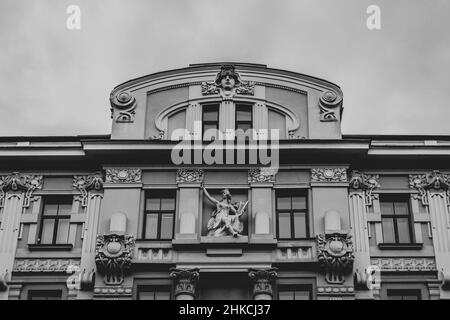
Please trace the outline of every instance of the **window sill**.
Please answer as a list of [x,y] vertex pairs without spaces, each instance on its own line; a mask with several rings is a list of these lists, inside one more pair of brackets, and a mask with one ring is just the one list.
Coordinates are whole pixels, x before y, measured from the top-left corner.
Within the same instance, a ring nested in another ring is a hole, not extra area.
[[379,243],[378,246],[380,250],[418,250],[422,249],[423,245],[422,243]]
[[69,251],[73,249],[73,245],[71,244],[30,244],[29,243],[28,248],[30,251]]

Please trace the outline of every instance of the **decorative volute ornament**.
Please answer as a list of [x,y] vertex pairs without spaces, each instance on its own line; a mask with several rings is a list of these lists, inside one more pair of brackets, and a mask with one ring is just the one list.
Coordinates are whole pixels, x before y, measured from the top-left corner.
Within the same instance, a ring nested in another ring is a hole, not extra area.
[[243,81],[240,76],[235,70],[235,67],[232,65],[223,65],[214,82],[202,82],[201,87],[203,95],[207,95],[220,94],[224,100],[229,100],[233,98],[235,94],[248,95],[254,95],[255,82],[249,81]]
[[136,100],[129,92],[125,91],[118,92],[114,94],[114,90],[110,97],[110,100],[112,115],[114,114],[114,110],[117,110],[118,114],[116,116],[114,120],[117,122],[122,122],[126,123],[129,122],[134,122],[135,116],[135,110],[137,105]]
[[377,198],[377,195],[374,195],[373,192],[375,189],[380,187],[379,180],[379,175],[368,175],[355,170],[350,173],[349,188],[355,190],[360,190],[365,192],[365,200],[367,206],[372,206],[373,200]]
[[123,282],[125,274],[130,270],[135,243],[135,239],[133,235],[125,234],[126,228],[126,214],[119,212],[112,215],[110,222],[110,233],[102,235],[97,235],[97,240],[95,254],[95,262],[99,273],[104,275],[104,283],[107,285],[119,285]]
[[171,271],[170,276],[174,282],[174,295],[176,300],[193,300],[195,296],[196,285],[199,279],[200,274],[198,268],[190,269],[181,269],[171,268],[170,271]]
[[14,192],[19,191],[25,192],[25,196],[24,200],[23,207],[28,207],[31,200],[31,196],[34,191],[42,188],[43,177],[40,175],[22,175],[17,172],[14,172],[9,175],[0,176],[0,205],[2,204],[5,196],[6,192],[10,191]]
[[249,276],[254,282],[253,292],[253,296],[254,300],[272,300],[273,296],[273,289],[272,282],[276,279],[278,268],[272,268],[270,269],[249,269]]
[[338,121],[338,117],[336,114],[336,109],[340,111],[342,103],[342,96],[337,94],[332,91],[327,91],[322,93],[319,100],[320,116],[320,121],[325,122]]
[[325,213],[325,233],[317,235],[317,245],[319,266],[324,269],[326,281],[331,284],[341,284],[345,282],[344,275],[352,271],[354,259],[353,251],[352,236],[347,232],[340,230],[340,216],[338,212],[333,210],[331,210]]
[[411,189],[416,189],[420,193],[413,196],[416,199],[420,199],[424,205],[428,205],[427,190],[442,190],[448,193],[450,192],[450,178],[447,174],[442,174],[439,170],[435,170],[430,173],[417,175],[409,175],[409,184]]
[[103,177],[101,172],[98,172],[92,175],[80,176],[76,175],[73,179],[73,187],[82,194],[77,198],[81,203],[82,206],[87,206],[88,198],[88,191],[101,191],[103,188]]

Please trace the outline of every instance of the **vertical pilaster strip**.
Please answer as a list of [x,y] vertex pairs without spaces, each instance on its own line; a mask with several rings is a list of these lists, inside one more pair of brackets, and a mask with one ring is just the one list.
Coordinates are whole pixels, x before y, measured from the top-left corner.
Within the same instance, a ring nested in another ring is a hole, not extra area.
[[77,299],[87,299],[92,298],[92,292],[83,291],[85,285],[89,287],[94,284],[88,283],[84,283],[90,281],[95,269],[95,257],[96,239],[98,227],[101,203],[103,196],[102,192],[103,188],[103,179],[101,173],[95,173],[97,174],[85,176],[75,176],[73,184],[74,188],[80,191],[81,195],[78,199],[83,207],[85,208],[86,218],[83,228],[83,239],[80,269],[80,289],[77,295]]
[[[8,176],[1,177],[0,182],[1,195],[3,203],[3,218],[1,222],[0,233],[0,277],[2,277],[7,281],[11,281],[11,274],[14,262],[20,228],[20,224],[23,207],[30,205],[30,199],[34,190],[42,188],[42,176],[25,176],[15,172]],[[9,291],[7,287],[6,290],[0,291],[0,300],[7,300]]]
[[259,102],[254,105],[253,110],[253,125],[257,135],[259,139],[268,139],[269,134],[268,133],[268,111],[265,103],[261,103]]
[[225,134],[226,138],[227,139],[232,137],[234,140],[235,118],[235,106],[232,100],[223,100],[220,105],[219,118],[219,130]]
[[202,115],[202,108],[200,104],[196,103],[190,103],[187,109],[186,118],[186,127],[188,131],[192,134],[194,139],[201,139],[201,134],[202,134],[201,130],[202,126],[201,127]]

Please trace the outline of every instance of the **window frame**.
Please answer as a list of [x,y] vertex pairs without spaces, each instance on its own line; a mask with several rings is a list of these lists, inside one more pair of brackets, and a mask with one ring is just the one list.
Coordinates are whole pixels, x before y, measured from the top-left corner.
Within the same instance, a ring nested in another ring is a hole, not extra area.
[[[155,299],[155,293],[157,292],[166,292],[166,290],[169,294],[169,299],[167,300],[173,300],[173,297],[172,288],[170,285],[154,284],[138,284],[136,287],[136,300],[142,300],[144,301],[146,299],[140,299],[140,293],[144,291],[143,289],[147,288],[153,290],[147,290],[147,292],[151,292],[153,293],[153,297],[153,301],[159,300],[158,301],[166,300],[164,299]],[[158,289],[166,289],[164,290],[160,290],[158,291]]]
[[[380,218],[382,233],[382,244],[393,245],[406,245],[415,243],[415,239],[413,229],[413,217],[411,209],[411,205],[410,201],[409,194],[380,194],[379,202],[380,208]],[[407,218],[408,222],[409,242],[399,242],[399,236],[398,225],[397,220]],[[383,218],[392,219],[393,222],[394,242],[385,242],[385,235],[383,227]],[[394,202],[404,202],[407,206],[408,214],[404,215],[405,214],[397,215],[395,212],[395,207]],[[383,203],[389,203],[393,205],[393,214],[384,214],[381,208]]]
[[[239,130],[238,125],[243,123],[248,124],[250,124],[250,130],[253,129],[253,105],[249,103],[235,103],[235,130]],[[240,107],[244,107],[244,108],[249,110],[250,114],[250,120],[238,120],[238,108]],[[246,131],[247,130],[243,130],[245,134]]]
[[[202,104],[202,130],[201,134],[202,136],[202,140],[205,140],[204,135],[205,137],[205,125],[214,125],[216,126],[216,130],[219,131],[220,129],[220,103],[204,103],[206,104]],[[217,121],[205,120],[205,113],[209,111],[211,111],[207,109],[209,109],[213,108],[217,110]],[[217,136],[216,139],[218,138]]]
[[280,292],[287,291],[293,291],[294,293],[294,297],[293,301],[300,301],[299,299],[295,300],[295,292],[297,291],[301,291],[308,292],[309,294],[309,299],[307,300],[313,300],[314,295],[313,294],[313,286],[310,284],[306,283],[304,284],[279,284],[277,285],[276,296],[276,300],[280,300]]
[[[307,192],[301,189],[276,189],[275,192],[275,204],[276,226],[276,236],[278,240],[302,240],[309,239],[310,235],[309,216],[309,201]],[[301,212],[305,214],[305,230],[306,236],[299,238],[295,237],[294,212]],[[290,213],[290,231],[291,237],[287,238],[281,238],[280,235],[279,214],[282,213]],[[292,209],[292,198],[296,197],[305,197],[305,209]],[[291,199],[290,201],[291,203],[290,209],[278,209],[278,197],[290,197]],[[299,194],[295,195],[295,191],[298,191]]]
[[[67,241],[64,243],[57,243],[59,222],[61,220],[68,220],[69,224],[69,230],[68,228],[67,238],[69,237],[70,229],[70,222],[71,214],[65,215],[59,215],[59,206],[65,204],[69,205],[69,198],[70,200],[70,205],[73,206],[73,195],[53,195],[49,196],[42,196],[42,204],[40,212],[39,223],[39,230],[38,237],[36,243],[40,245],[47,245],[51,246],[66,245],[70,243]],[[53,220],[54,224],[52,234],[52,243],[42,243],[42,238],[45,220]],[[56,204],[58,207],[56,215],[44,215],[45,205],[48,204]],[[56,200],[61,199],[67,200],[67,203]]]
[[[142,233],[142,240],[151,241],[169,241],[173,240],[175,235],[176,211],[177,199],[176,190],[168,189],[166,190],[146,190],[144,197],[144,211]],[[161,239],[161,230],[162,216],[165,214],[172,214],[172,237],[169,239]],[[153,214],[157,215],[158,219],[157,224],[157,233],[156,238],[146,238],[147,221],[147,217],[149,214]],[[161,203],[162,199],[172,199],[172,197],[169,198],[167,195],[168,193],[173,195],[174,206],[173,210],[161,210]],[[159,199],[159,210],[147,210],[147,199]]]

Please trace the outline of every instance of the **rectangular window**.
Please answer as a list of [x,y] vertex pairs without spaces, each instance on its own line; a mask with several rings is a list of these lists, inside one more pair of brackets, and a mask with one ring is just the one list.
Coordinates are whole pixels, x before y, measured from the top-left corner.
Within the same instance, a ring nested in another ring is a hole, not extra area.
[[175,204],[176,192],[172,190],[158,191],[151,190],[148,194],[146,198],[144,220],[143,238],[153,240],[170,240],[173,238],[174,228]]
[[388,289],[387,292],[387,299],[390,300],[420,300],[422,299],[421,294],[421,290],[419,289]]
[[248,104],[236,104],[235,125],[235,129],[238,130],[240,129],[244,131],[244,132],[252,128],[252,105]]
[[62,290],[29,290],[28,293],[28,300],[61,300],[62,296]]
[[206,140],[211,140],[211,136],[212,137],[214,137],[212,139],[218,139],[217,134],[209,134],[205,136],[206,131],[212,129],[219,130],[219,105],[217,104],[202,105],[203,112],[202,119],[202,131],[203,139]]
[[277,229],[277,237],[280,239],[300,239],[307,238],[309,235],[307,207],[307,197],[299,191],[293,192],[277,191],[276,198]]
[[279,286],[278,291],[278,300],[312,300],[312,289],[310,285],[296,285],[294,286]]
[[147,286],[139,286],[138,289],[137,299],[140,300],[170,300],[170,288],[166,286],[149,286],[145,285]]
[[389,195],[381,195],[380,199],[381,219],[383,235],[383,243],[397,244],[410,243],[412,242],[411,221],[411,217],[409,207],[409,200],[407,196]]
[[73,199],[72,196],[56,196],[52,197],[47,197],[43,198],[43,207],[41,215],[41,224],[38,242],[40,244],[67,244],[68,240],[70,223],[70,216],[72,208],[72,203]]

